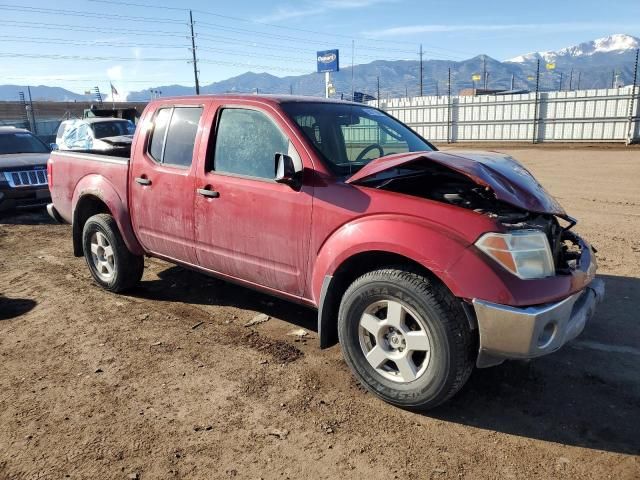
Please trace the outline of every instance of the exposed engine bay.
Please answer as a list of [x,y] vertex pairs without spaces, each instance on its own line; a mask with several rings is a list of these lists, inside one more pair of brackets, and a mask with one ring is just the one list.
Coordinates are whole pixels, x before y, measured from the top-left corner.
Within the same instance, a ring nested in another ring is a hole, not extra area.
[[[569,230],[576,224],[570,217],[561,220],[555,215],[530,212],[519,208],[497,199],[490,188],[478,184],[465,175],[451,170],[441,165],[420,163],[406,166],[393,172],[385,172],[367,180],[364,184],[371,187],[433,200],[469,209],[496,219],[509,230],[532,229],[543,231],[547,235],[558,274],[568,274],[576,268],[582,252],[582,243],[577,235]],[[567,224],[561,225],[560,220]]]

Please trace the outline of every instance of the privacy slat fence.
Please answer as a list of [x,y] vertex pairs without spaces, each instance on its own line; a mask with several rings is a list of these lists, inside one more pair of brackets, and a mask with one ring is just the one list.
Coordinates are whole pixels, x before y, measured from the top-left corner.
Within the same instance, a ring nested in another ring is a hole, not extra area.
[[634,95],[632,86],[622,88],[590,90],[547,92],[509,95],[457,96],[434,96],[392,99],[369,102],[372,106],[378,106],[414,129],[425,138],[437,142],[610,142],[640,143],[640,87],[636,87]]

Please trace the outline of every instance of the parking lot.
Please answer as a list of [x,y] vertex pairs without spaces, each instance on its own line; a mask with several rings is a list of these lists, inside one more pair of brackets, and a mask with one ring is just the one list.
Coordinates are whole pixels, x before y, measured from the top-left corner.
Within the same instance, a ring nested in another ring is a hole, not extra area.
[[[430,479],[521,478],[587,478],[636,479],[640,477],[640,222],[640,150],[636,148],[500,148],[521,160],[579,222],[575,230],[597,246],[600,276],[606,281],[606,299],[583,334],[560,352],[530,363],[514,362],[475,372],[463,390],[447,404],[425,414],[410,413],[380,402],[356,383],[342,360],[339,346],[320,351],[316,339],[316,312],[153,259],[147,259],[142,285],[128,295],[113,295],[93,284],[83,259],[71,256],[71,226],[54,224],[42,211],[0,216],[0,478],[370,478]],[[263,312],[270,320],[247,328],[245,324]],[[290,334],[301,327],[310,332],[305,338]]]

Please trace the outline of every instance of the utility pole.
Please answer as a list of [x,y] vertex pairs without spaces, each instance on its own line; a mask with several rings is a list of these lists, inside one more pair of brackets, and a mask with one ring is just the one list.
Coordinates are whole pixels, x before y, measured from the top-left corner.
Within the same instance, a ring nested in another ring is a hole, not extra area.
[[559,91],[562,91],[563,77],[563,72],[560,72],[559,85]]
[[628,129],[627,144],[632,143],[634,134],[634,115],[633,108],[636,97],[637,80],[638,72],[638,66],[640,53],[640,49],[636,49],[636,53],[633,74],[633,78],[632,89],[629,102]]
[[577,85],[576,90],[578,90],[580,89],[581,75],[581,71],[578,72]]
[[289,90],[290,95],[293,95],[293,86],[294,85],[290,84],[290,90],[289,88],[290,92]]
[[539,102],[539,90],[540,68],[540,58],[537,61],[536,79],[535,102],[534,107],[533,130],[533,134],[532,143],[536,143],[537,137],[537,122]]
[[612,89],[615,88],[616,73],[615,68],[612,72],[612,76],[611,87]]
[[34,107],[33,108],[33,103],[30,88],[30,86],[27,87],[28,90],[29,100],[31,112],[31,115],[33,123],[33,132],[36,136],[38,133],[37,124]]
[[377,76],[377,106],[379,109],[380,105],[380,78],[381,77]]
[[515,75],[513,73],[511,76],[510,90],[514,90],[515,79]]
[[486,61],[486,57],[484,54],[482,57],[483,82],[483,87],[485,91],[487,88],[487,78]]
[[420,49],[419,53],[420,61],[420,71],[419,76],[420,74],[419,82],[420,92],[420,96],[423,96],[423,53],[422,44],[420,44]]
[[189,9],[190,23],[191,37],[192,49],[192,53],[194,72],[195,85],[196,95],[200,95],[200,88],[198,75],[197,62],[196,52],[195,39],[193,19],[192,11]]

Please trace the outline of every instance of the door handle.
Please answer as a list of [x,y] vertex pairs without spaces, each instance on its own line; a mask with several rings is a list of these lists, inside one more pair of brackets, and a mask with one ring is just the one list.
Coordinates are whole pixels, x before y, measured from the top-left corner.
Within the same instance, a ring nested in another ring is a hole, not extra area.
[[136,178],[135,179],[136,183],[137,183],[144,186],[152,185],[150,184],[152,183],[150,179],[143,177],[138,177]]
[[218,198],[220,195],[220,193],[216,191],[205,188],[200,188],[196,190],[198,194],[199,194],[206,197],[213,198]]

